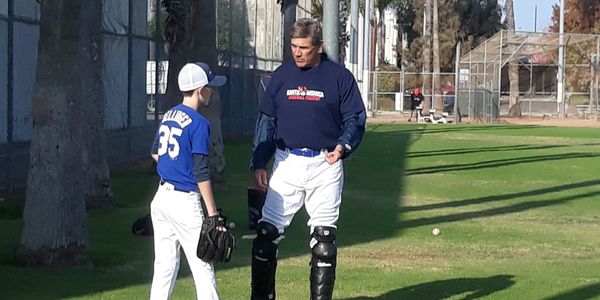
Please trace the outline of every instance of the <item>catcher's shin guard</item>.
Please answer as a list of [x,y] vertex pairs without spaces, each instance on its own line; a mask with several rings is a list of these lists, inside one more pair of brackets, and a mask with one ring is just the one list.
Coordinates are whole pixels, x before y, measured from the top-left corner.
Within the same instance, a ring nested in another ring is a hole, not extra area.
[[334,227],[322,226],[316,226],[312,234],[312,243],[317,242],[312,248],[311,271],[310,277],[311,289],[311,300],[328,300],[332,299],[335,279],[335,275],[337,256],[337,248],[335,244],[336,230]]
[[278,229],[273,225],[267,222],[259,222],[257,226],[257,237],[253,240],[252,257],[252,283],[251,281],[252,291],[251,300],[275,300],[275,278],[277,263],[277,250],[278,246],[276,243],[280,235]]
[[255,187],[249,187],[247,190],[248,201],[248,205],[249,229],[256,230],[258,222],[262,217],[262,208],[263,208],[266,196],[266,192],[259,189]]

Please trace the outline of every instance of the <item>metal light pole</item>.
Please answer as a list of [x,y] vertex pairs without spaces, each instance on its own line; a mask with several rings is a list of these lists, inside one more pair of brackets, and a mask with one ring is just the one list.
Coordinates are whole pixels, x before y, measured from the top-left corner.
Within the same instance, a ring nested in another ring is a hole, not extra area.
[[369,72],[370,68],[370,28],[371,0],[365,0],[364,26],[363,43],[363,68],[363,83],[362,96],[364,105],[369,113],[368,100],[370,84],[370,76]]
[[324,51],[327,55],[330,60],[334,61],[339,63],[339,0],[323,0],[323,29],[324,47]]
[[458,106],[460,87],[460,57],[461,53],[460,49],[461,43],[462,42],[458,41],[455,52],[456,53],[455,66],[455,71],[454,90],[455,88],[454,97],[454,104],[453,108],[454,120],[454,124],[458,124],[461,120],[458,110],[459,110]]
[[350,52],[349,61],[351,65],[351,70],[355,77],[358,78],[358,70],[357,66],[358,62],[358,30],[359,8],[359,0],[351,0],[351,16],[350,21],[351,19],[350,25],[351,23],[350,30]]
[[534,8],[534,32],[537,32],[537,3]]
[[564,83],[564,4],[565,0],[560,0],[560,10],[559,33],[559,47],[558,62],[557,87],[557,111],[562,119],[565,117],[565,106]]

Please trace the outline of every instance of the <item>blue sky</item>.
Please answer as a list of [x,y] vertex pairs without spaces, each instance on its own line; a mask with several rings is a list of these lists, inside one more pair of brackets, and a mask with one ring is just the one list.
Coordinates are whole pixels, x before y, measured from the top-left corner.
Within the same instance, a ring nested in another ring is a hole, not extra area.
[[[534,32],[534,26],[537,27],[537,31],[548,31],[549,24],[551,26],[552,6],[555,4],[559,4],[559,0],[513,0],[515,17],[515,25],[517,30]],[[537,5],[537,26],[535,26],[535,8]]]

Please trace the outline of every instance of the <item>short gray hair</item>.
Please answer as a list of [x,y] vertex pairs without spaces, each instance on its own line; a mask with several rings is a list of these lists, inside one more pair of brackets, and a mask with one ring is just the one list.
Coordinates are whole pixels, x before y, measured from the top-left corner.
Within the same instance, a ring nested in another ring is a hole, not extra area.
[[322,42],[322,28],[320,22],[316,20],[308,18],[304,18],[296,21],[291,27],[289,35],[290,39],[297,38],[305,38],[309,37],[312,38],[312,45],[320,45]]

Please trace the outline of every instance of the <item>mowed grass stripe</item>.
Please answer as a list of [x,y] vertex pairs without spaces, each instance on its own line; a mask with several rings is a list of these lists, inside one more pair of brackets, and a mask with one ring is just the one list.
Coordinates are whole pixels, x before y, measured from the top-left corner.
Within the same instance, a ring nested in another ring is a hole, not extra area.
[[[364,142],[352,158],[345,162],[346,182],[338,232],[339,262],[334,298],[347,300],[398,299],[600,299],[600,154],[600,131],[592,128],[565,128],[513,125],[423,125],[369,124]],[[20,239],[22,199],[7,199],[0,203],[0,282],[7,283],[0,294],[5,299],[147,299],[152,272],[152,239],[130,235],[130,227],[134,220],[146,214],[158,180],[150,164],[140,167],[114,173],[115,209],[89,213],[90,247],[88,253],[95,263],[95,267],[75,270],[50,270],[28,269],[16,265],[13,255]],[[306,213],[302,210],[295,218],[279,248],[278,299],[307,299],[309,294],[309,268],[310,254]],[[215,190],[216,200],[236,225],[237,237],[253,232],[247,229],[246,187],[253,184],[247,167],[250,157],[250,140],[228,140],[225,146],[227,163],[226,182]],[[222,299],[249,299],[251,240],[239,239],[233,262],[216,265],[219,292]],[[195,294],[190,272],[182,258],[182,267],[172,299],[193,299]],[[442,229],[440,236],[433,236],[431,230],[435,227]]]

